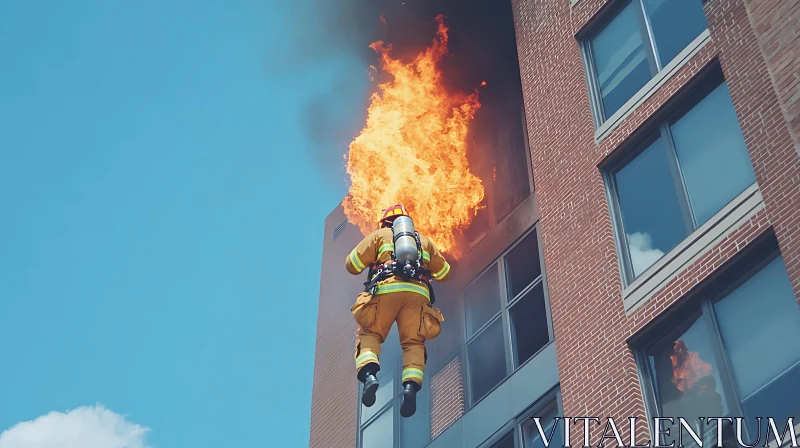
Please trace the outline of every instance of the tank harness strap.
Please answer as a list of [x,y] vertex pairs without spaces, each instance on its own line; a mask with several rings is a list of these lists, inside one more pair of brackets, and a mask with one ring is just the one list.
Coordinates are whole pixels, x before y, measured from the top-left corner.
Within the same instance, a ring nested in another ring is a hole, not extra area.
[[382,264],[375,263],[369,266],[368,281],[364,283],[365,288],[364,292],[370,292],[370,294],[375,295],[378,283],[394,276],[406,279],[411,279],[423,282],[429,290],[431,306],[435,301],[434,290],[430,282],[430,275],[428,271],[421,269],[415,277],[407,277],[403,275],[399,275],[394,272],[392,268],[393,262],[390,261]]

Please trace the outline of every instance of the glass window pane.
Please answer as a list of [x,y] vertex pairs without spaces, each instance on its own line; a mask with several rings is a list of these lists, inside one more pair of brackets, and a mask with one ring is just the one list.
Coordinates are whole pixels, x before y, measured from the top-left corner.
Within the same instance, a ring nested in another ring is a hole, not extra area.
[[[547,448],[561,448],[564,446],[563,439],[563,424],[561,420],[555,425],[557,414],[557,407],[555,402],[541,411],[534,414],[522,424],[523,440],[523,448],[546,448],[538,428],[532,417],[539,417],[541,426],[544,433],[545,438],[550,441]],[[554,425],[557,427],[553,430]]]
[[513,437],[514,435],[514,431],[510,431],[510,432],[506,434],[503,438],[493,444],[492,444],[490,448],[514,448],[514,441]]
[[701,0],[644,0],[645,10],[648,15],[657,50],[662,67],[668,64],[708,26]]
[[499,279],[497,265],[494,265],[467,289],[464,294],[464,306],[466,311],[467,337],[471,336],[482,326],[501,310],[500,300]]
[[[677,337],[668,339],[652,347],[647,353],[654,379],[654,387],[659,406],[660,416],[675,418],[675,425],[670,428],[670,436],[665,438],[662,444],[678,443],[677,439],[679,428],[678,418],[682,417],[697,424],[697,419],[712,416],[729,416],[729,411],[719,374],[718,363],[713,352],[709,328],[703,316],[699,312],[681,324],[677,331],[681,334]],[[714,424],[703,427],[702,432],[716,431]],[[685,432],[684,443],[691,438]],[[697,433],[701,432],[701,427],[694,427]],[[670,426],[669,422],[665,422],[663,428]]]
[[391,448],[393,445],[393,413],[391,407],[362,431],[362,446],[366,448],[369,447],[382,447]]
[[704,223],[739,194],[756,181],[751,162],[729,93],[727,86],[724,82],[672,126],[672,132],[681,169],[698,226]]
[[[524,128],[525,124],[522,97],[519,81],[515,79],[515,82],[499,88],[506,90],[514,90],[515,94],[508,94],[505,103],[497,105],[498,112],[492,128],[496,130],[492,143],[495,153],[494,165],[492,172],[492,192],[495,209],[495,223],[498,224],[504,219],[525,199],[531,195],[529,172],[530,165],[527,161],[525,153],[528,149]],[[519,98],[515,101],[517,108],[513,107],[508,98]]]
[[429,391],[428,383],[417,393],[417,409],[415,414],[409,418],[401,418],[401,448],[425,448],[430,442],[431,429],[430,424]]
[[498,319],[471,342],[468,347],[470,384],[473,404],[479,400],[506,377],[506,364],[502,319]]
[[463,319],[459,318],[460,311],[458,292],[453,293],[450,289],[452,285],[448,283],[437,285],[436,295],[437,295],[436,305],[441,311],[448,325],[442,325],[440,334],[434,339],[426,341],[426,347],[428,355],[428,366],[438,366],[462,348],[463,337]]
[[539,258],[537,235],[536,231],[533,231],[524,238],[505,258],[505,265],[507,273],[507,277],[509,293],[509,299],[515,298],[519,293],[541,275],[541,266]]
[[380,411],[382,407],[391,401],[396,391],[393,382],[392,368],[390,365],[387,371],[387,367],[382,367],[381,371],[378,375],[380,383],[378,390],[376,392],[376,401],[374,405],[368,408],[362,405],[361,420],[362,424],[366,422]]
[[638,2],[630,2],[591,42],[596,70],[606,118],[614,113],[651,79],[652,73],[649,65],[647,51],[643,42],[638,11]]
[[689,233],[685,223],[679,199],[682,195],[675,171],[663,139],[659,138],[635,159],[615,175],[623,224],[634,275],[638,276],[684,239]]
[[800,366],[800,311],[783,260],[777,258],[742,285],[715,305],[723,341],[743,407],[752,429],[757,429],[756,417],[775,417],[781,431],[788,417],[795,416],[800,410]]
[[509,309],[509,313],[511,321],[512,341],[515,358],[515,368],[522,364],[550,341],[546,311],[543,284],[539,283]]

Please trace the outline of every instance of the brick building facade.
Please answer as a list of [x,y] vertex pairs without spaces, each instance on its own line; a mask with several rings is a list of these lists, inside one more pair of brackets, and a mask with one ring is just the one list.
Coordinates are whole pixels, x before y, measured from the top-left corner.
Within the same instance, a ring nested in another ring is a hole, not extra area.
[[[422,405],[411,421],[397,416],[397,377],[375,409],[360,408],[352,363],[354,324],[347,312],[364,279],[344,275],[344,258],[361,236],[337,208],[326,220],[311,428],[311,447],[515,447],[542,446],[529,417],[586,416],[651,419],[656,416],[678,417],[701,411],[747,418],[746,431],[755,441],[753,418],[797,416],[800,406],[800,300],[800,1],[790,0],[512,0],[511,5],[516,36],[527,145],[523,147],[532,177],[510,213],[490,224],[472,246],[468,257],[453,264],[453,280],[435,291],[446,320],[442,335],[430,343]],[[392,333],[383,357],[382,385],[397,373],[400,349]],[[636,427],[639,442],[653,438],[654,428],[644,422]],[[571,445],[583,445],[582,424],[572,424]],[[702,383],[716,399],[716,408],[695,394]],[[620,436],[629,441],[628,425],[621,425]],[[598,427],[591,443],[598,444],[603,427]]]

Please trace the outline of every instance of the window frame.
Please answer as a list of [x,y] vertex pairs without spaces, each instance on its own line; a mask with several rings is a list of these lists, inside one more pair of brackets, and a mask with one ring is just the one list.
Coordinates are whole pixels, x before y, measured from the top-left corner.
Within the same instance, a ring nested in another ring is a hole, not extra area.
[[[479,448],[491,448],[494,444],[499,442],[510,433],[513,434],[514,448],[530,448],[525,446],[524,435],[522,427],[525,422],[535,414],[539,413],[553,403],[556,407],[556,416],[562,418],[559,422],[563,422],[563,408],[560,387],[560,382],[545,393],[526,409],[511,420],[505,424],[492,435],[479,445]],[[562,448],[560,447],[550,447],[553,448]]]
[[[554,403],[556,407],[556,416],[561,418],[560,422],[564,422],[563,418],[564,414],[563,409],[562,397],[559,383],[539,399],[516,419],[516,425],[518,434],[517,437],[520,448],[530,448],[525,446],[524,435],[522,425],[535,414],[539,413]],[[550,448],[563,448],[554,446]],[[570,441],[564,441],[568,443]]]
[[[464,409],[465,413],[477,405],[488,396],[512,375],[533,359],[555,340],[552,322],[552,315],[548,290],[541,237],[537,223],[525,231],[507,248],[494,259],[469,282],[461,291],[459,298],[461,319],[463,323],[461,331],[462,344],[460,349],[462,376],[464,383]],[[513,336],[509,312],[527,293],[539,285],[542,285],[548,334],[548,341],[526,360],[515,367],[515,355]],[[505,374],[503,379],[489,389],[479,398],[474,397],[472,391],[472,376],[470,370],[469,346],[499,319],[502,321],[503,344],[505,357]],[[500,306],[500,310],[493,315],[470,335],[468,335],[467,328],[468,311],[464,301],[464,294],[472,286],[485,274],[492,269],[497,269]],[[505,265],[506,257],[533,233],[535,233],[540,270],[540,274],[520,291],[515,297],[509,299],[509,287],[508,274]]]
[[[661,61],[651,23],[644,4],[644,0],[617,0],[610,3],[594,22],[590,24],[576,36],[584,64],[584,70],[590,102],[590,107],[595,129],[599,129],[617,113],[623,110],[627,101],[637,96],[639,92],[647,87],[647,82],[630,98],[625,101],[616,112],[606,116],[596,65],[596,61],[592,41],[615,20],[625,7],[635,3],[637,22],[637,29],[642,40],[645,50],[651,75],[648,82],[658,76],[672,61]],[[708,0],[701,0],[703,5]],[[700,35],[708,29],[708,25]]]
[[[773,232],[763,234],[699,285],[696,290],[683,300],[676,310],[655,323],[641,334],[634,336],[629,342],[636,362],[648,423],[655,417],[663,417],[659,410],[660,404],[655,387],[656,373],[652,371],[647,352],[653,346],[668,340],[673,340],[677,332],[674,328],[699,311],[709,331],[708,339],[718,363],[717,368],[725,401],[731,415],[745,417],[741,398],[737,391],[729,358],[724,346],[714,304],[725,299],[732,292],[751,279],[772,262],[782,257]],[[743,429],[744,440],[754,440],[746,423]],[[655,428],[649,426],[651,440],[655,440],[656,434]]]
[[[705,224],[697,225],[695,213],[691,206],[691,201],[679,161],[671,127],[705,99],[717,88],[727,83],[718,61],[714,60],[702,70],[664,105],[662,109],[653,114],[647,122],[616,150],[614,154],[599,165],[604,184],[618,259],[618,263],[623,289],[627,288],[640,279],[648,277],[659,262],[670,255],[671,251],[677,247]],[[676,246],[671,248],[658,260],[646,268],[637,277],[633,269],[628,240],[619,199],[619,191],[616,179],[616,175],[638,157],[658,139],[663,140],[669,159],[669,167],[675,186],[679,191],[678,197],[682,221],[686,235]]]

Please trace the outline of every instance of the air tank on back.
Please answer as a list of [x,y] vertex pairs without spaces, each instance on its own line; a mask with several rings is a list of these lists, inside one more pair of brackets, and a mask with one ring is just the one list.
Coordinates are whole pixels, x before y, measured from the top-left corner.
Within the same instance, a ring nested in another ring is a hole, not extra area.
[[394,221],[392,227],[393,231],[394,251],[396,259],[400,265],[406,265],[407,263],[415,264],[419,257],[415,231],[413,222],[409,216],[399,216]]

